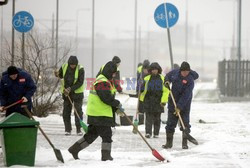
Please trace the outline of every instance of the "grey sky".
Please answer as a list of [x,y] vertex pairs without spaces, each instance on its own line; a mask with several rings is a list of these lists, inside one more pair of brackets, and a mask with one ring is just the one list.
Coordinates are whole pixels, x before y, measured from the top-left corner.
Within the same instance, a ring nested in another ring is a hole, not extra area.
[[[138,26],[141,26],[142,30],[146,31],[149,29],[152,31],[165,31],[156,25],[152,17],[155,9],[160,4],[164,2],[169,2],[174,4],[178,8],[180,15],[179,20],[177,24],[184,24],[185,21],[186,3],[188,1],[189,19],[189,25],[206,25],[206,31],[210,38],[232,38],[228,35],[232,34],[233,14],[233,5],[236,5],[235,0],[172,0],[165,1],[161,0],[138,0]],[[130,34],[127,31],[133,31],[134,27],[134,0],[96,0],[96,32],[104,33],[108,37],[114,37],[118,30],[125,36]],[[79,12],[79,36],[91,36],[91,26],[92,0],[59,0],[60,4],[60,19],[71,19],[76,20],[76,11],[80,9],[85,9]],[[16,0],[16,11],[24,10],[28,11],[33,15],[35,19],[51,19],[53,11],[55,14],[56,4],[56,0]],[[247,23],[247,18],[250,14],[250,10],[247,9],[250,7],[250,0],[242,0],[243,22],[242,28],[243,34],[249,34],[250,23]],[[10,0],[9,4],[4,7],[4,12],[5,28],[10,27],[11,13],[11,0]],[[73,35],[76,26],[76,22],[64,22],[61,29],[72,30]],[[43,21],[43,24],[48,24],[49,28],[51,24]],[[38,22],[35,26],[42,26]]]
[[[167,31],[156,25],[153,18],[154,11],[160,3],[168,2],[173,4],[179,9],[179,19],[176,25],[185,25],[186,4],[188,1],[188,15],[189,27],[203,30],[204,43],[205,47],[214,46],[212,55],[217,55],[218,59],[224,59],[226,54],[229,55],[223,48],[227,47],[228,52],[232,44],[233,32],[233,22],[237,23],[236,13],[237,15],[237,0],[153,0],[138,0],[138,28],[141,27],[142,32],[142,36],[146,36],[147,32],[166,32],[166,38],[167,36]],[[95,23],[95,34],[100,34],[108,38],[116,38],[118,39],[127,38],[134,39],[134,4],[135,0],[95,0],[96,4]],[[60,12],[59,16],[60,20],[59,37],[63,34],[67,34],[74,37],[76,33],[76,19],[77,11],[79,11],[78,17],[79,15],[78,23],[79,29],[78,33],[79,37],[91,37],[92,2],[92,0],[59,0],[60,4]],[[56,0],[16,0],[16,11],[26,10],[30,12],[35,19],[35,28],[43,29],[47,29],[51,28],[51,22],[43,20],[41,19],[52,19],[52,13],[56,13]],[[250,15],[250,0],[242,0],[242,59],[250,59],[249,49],[250,29],[250,22],[247,20]],[[4,30],[11,30],[12,0],[9,0],[9,4],[3,7],[4,12]],[[199,55],[199,53],[194,53],[190,50],[188,55]],[[183,55],[184,49],[184,45],[179,53]],[[206,52],[205,56],[210,55],[208,47]],[[175,27],[171,28],[171,33],[176,31]],[[174,52],[178,52],[175,48],[175,44],[173,44]],[[167,45],[162,43],[163,47],[167,47]],[[217,66],[216,61],[213,66]],[[235,33],[237,29],[235,25]],[[186,39],[179,39],[183,41]],[[172,38],[176,38],[174,35]]]

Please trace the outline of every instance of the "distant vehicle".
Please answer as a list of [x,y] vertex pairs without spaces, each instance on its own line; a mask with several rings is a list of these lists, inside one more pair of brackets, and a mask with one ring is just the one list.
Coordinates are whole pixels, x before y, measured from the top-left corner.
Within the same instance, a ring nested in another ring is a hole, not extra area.
[[0,0],[0,6],[5,5],[8,3],[8,0]]

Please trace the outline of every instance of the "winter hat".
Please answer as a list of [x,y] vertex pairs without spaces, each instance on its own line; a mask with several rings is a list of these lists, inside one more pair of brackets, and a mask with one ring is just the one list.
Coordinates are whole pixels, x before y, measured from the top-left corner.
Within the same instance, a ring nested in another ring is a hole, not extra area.
[[18,74],[19,72],[15,66],[9,66],[7,70],[9,76],[10,75]]
[[189,63],[184,61],[185,62],[182,62],[180,69],[182,71],[190,71],[190,67]]
[[78,60],[76,56],[70,56],[68,60],[68,64],[71,65],[77,65],[78,64]]
[[150,64],[149,60],[144,60],[143,65],[143,69],[149,69]]
[[152,70],[157,69],[159,74],[163,73],[162,72],[162,69],[160,65],[156,62],[155,62],[151,63],[151,64],[149,68],[150,73]]
[[113,63],[117,64],[121,62],[121,60],[118,56],[114,56],[112,60]]

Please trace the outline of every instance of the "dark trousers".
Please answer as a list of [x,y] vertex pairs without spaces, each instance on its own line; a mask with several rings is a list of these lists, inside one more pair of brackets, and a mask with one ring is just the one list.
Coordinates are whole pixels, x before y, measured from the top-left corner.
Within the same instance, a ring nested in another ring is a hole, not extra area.
[[[166,124],[165,130],[166,128],[166,133],[174,133],[175,131],[175,129],[177,125],[178,119],[179,119],[178,116],[175,115],[174,112],[169,110],[168,113],[167,126]],[[191,125],[189,124],[190,120],[189,121],[190,110],[188,111],[181,111],[181,117],[183,121],[185,127],[188,132],[190,132]],[[183,130],[182,125],[180,129],[181,131]]]
[[160,112],[156,112],[148,113],[146,111],[146,121],[145,128],[146,134],[148,134],[152,135],[152,126],[154,126],[154,135],[159,135],[159,133],[161,122],[161,114]]
[[102,142],[105,143],[112,143],[112,131],[110,126],[101,126],[89,125],[88,128],[88,132],[84,135],[84,139],[90,144],[94,142],[97,138],[99,135],[102,139]]
[[[71,123],[71,119],[72,105],[69,100],[68,97],[64,97],[64,102],[63,115],[63,119],[65,127],[65,131],[67,132],[71,132],[72,128]],[[73,98],[75,97],[71,98],[72,102],[73,102],[76,109],[82,121],[82,116],[83,114],[82,109],[83,99],[81,98]],[[74,112],[75,118],[75,123],[77,131],[78,132],[80,131],[81,125],[80,127],[80,122],[78,118]]]

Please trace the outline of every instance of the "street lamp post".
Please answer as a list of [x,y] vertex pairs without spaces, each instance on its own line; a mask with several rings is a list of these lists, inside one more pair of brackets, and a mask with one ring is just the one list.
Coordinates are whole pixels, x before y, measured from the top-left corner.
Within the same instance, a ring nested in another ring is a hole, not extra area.
[[91,70],[92,74],[92,77],[94,77],[94,38],[95,40],[94,36],[95,32],[94,33],[95,23],[95,0],[93,0],[92,3],[92,51],[91,49],[92,57],[92,62],[91,60],[92,66],[91,64],[92,68],[92,72]]
[[135,9],[134,13],[135,11],[134,16],[134,72],[135,74],[136,70],[137,65],[136,67],[137,52],[137,0],[135,0]]
[[[12,46],[11,50],[12,48],[11,57],[11,63],[12,67],[14,64],[14,60],[15,48],[14,44],[15,42],[14,43],[15,39],[15,33],[13,25],[12,27]],[[15,13],[15,0],[13,0],[12,5],[12,19],[14,17]]]
[[188,61],[188,0],[186,0],[186,15],[185,30],[185,61]]
[[58,25],[59,19],[59,0],[57,0],[56,3],[56,51],[55,66],[56,70],[58,66],[58,33],[59,29]]
[[0,70],[2,73],[3,63],[3,7],[1,7],[1,62],[0,67],[1,65]]

